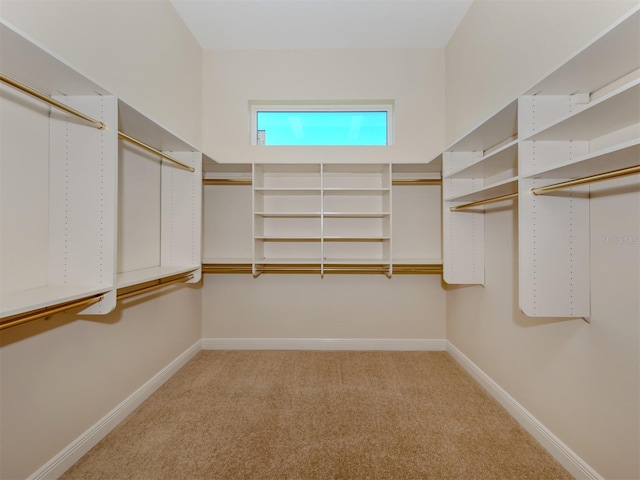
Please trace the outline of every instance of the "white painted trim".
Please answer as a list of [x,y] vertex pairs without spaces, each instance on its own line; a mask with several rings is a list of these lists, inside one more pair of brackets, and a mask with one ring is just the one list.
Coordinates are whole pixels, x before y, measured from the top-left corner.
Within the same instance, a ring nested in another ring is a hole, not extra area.
[[317,338],[203,338],[202,343],[203,350],[378,350],[401,351],[446,351],[446,339],[339,339]]
[[458,363],[499,403],[515,418],[518,423],[534,437],[555,459],[577,479],[604,480],[604,478],[600,475],[556,436],[535,417],[501,387],[456,347],[451,342],[447,341],[447,350]]
[[199,340],[176,358],[96,423],[29,477],[28,480],[40,480],[58,478],[109,433],[163,384],[202,349],[201,341]]

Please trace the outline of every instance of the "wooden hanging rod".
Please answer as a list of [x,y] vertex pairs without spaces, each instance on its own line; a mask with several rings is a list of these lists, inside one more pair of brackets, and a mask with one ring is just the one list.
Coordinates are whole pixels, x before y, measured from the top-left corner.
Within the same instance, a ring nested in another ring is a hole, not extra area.
[[392,179],[392,185],[397,186],[404,186],[425,185],[433,185],[438,186],[442,184],[442,180],[438,178],[417,178],[415,179]]
[[499,202],[509,200],[518,197],[518,192],[500,196],[478,201],[452,207],[450,207],[450,211],[453,212],[478,206]]
[[99,302],[104,298],[104,294],[87,297],[73,301],[60,304],[36,310],[23,314],[13,316],[8,318],[0,323],[0,330],[23,324],[29,322],[79,307],[88,306]]
[[195,169],[184,163],[179,161],[172,157],[142,142],[124,133],[119,131],[118,135],[120,139],[127,141],[153,154],[157,155],[165,159],[174,163],[191,172],[195,172]]
[[[388,273],[387,264],[325,264],[324,273]],[[258,266],[258,273],[320,274],[322,268],[319,264],[289,264]],[[202,272],[205,274],[252,274],[252,263],[236,263],[232,264],[216,263],[206,263],[202,265]],[[442,274],[442,264],[393,264],[392,268],[394,274]]]
[[203,178],[203,185],[217,185],[250,186],[252,185],[252,179],[248,178],[224,178],[220,179],[214,178]]
[[252,263],[238,264],[223,264],[212,263],[208,264],[202,264],[202,274],[252,274]]
[[[249,178],[203,178],[203,185],[223,185],[246,186],[251,186],[253,181]],[[422,178],[416,179],[400,179],[392,180],[392,185],[397,186],[433,185],[441,185],[442,179]]]
[[[106,125],[102,122],[86,115],[36,90],[6,75],[0,73],[0,81],[58,109],[76,117],[86,122],[99,129],[105,129]],[[195,169],[148,145],[122,132],[118,132],[118,137],[132,143],[143,149],[168,160],[194,173]]]
[[76,117],[90,124],[98,129],[105,129],[106,125],[102,122],[86,115],[36,90],[10,77],[0,73],[0,81],[29,95],[56,108]]
[[180,277],[166,280],[160,279],[153,285],[117,294],[117,299],[118,301],[135,296],[147,293],[158,289],[163,287],[186,282],[194,278],[194,274],[190,274],[185,276]]
[[611,179],[634,174],[640,174],[640,165],[633,166],[606,172],[589,176],[577,178],[572,180],[565,181],[551,185],[530,189],[531,194],[536,195],[544,194],[553,191],[572,187]]

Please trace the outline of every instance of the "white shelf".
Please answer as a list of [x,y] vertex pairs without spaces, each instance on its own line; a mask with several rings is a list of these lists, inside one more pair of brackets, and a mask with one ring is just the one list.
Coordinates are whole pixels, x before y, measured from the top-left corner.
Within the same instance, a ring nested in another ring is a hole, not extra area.
[[537,179],[544,178],[572,178],[582,176],[588,176],[608,171],[620,169],[633,166],[640,164],[640,139],[636,139],[605,149],[589,153],[572,160],[559,163],[549,168],[531,173],[527,174],[525,178]]
[[348,265],[352,264],[357,265],[371,265],[390,266],[390,259],[372,258],[350,258],[346,259],[342,258],[336,258],[328,257],[323,261],[323,265],[330,268],[332,266]]
[[390,192],[390,188],[348,188],[330,187],[328,188],[324,188],[323,191],[325,195],[377,195],[384,194]]
[[390,212],[324,212],[323,215],[326,218],[385,218],[390,216]]
[[254,236],[255,240],[266,242],[320,242],[323,237],[317,236],[310,236],[308,237],[304,236],[297,237],[299,236]]
[[475,191],[454,196],[449,197],[444,200],[447,202],[472,202],[491,198],[517,192],[517,177],[512,177],[489,185]]
[[0,318],[11,316],[72,301],[89,296],[105,293],[109,291],[110,287],[68,286],[49,286],[2,294],[0,297]]
[[191,266],[158,266],[127,272],[117,273],[117,288],[122,288],[144,283],[147,282],[194,271],[198,269]]
[[475,128],[452,143],[445,151],[451,152],[458,151],[485,151],[490,149],[510,138],[517,136],[517,100],[514,100],[498,112],[486,120],[482,122]]
[[393,264],[404,265],[442,265],[443,263],[442,258],[403,258],[393,257]]
[[229,257],[204,257],[201,264],[251,264],[254,259],[247,257],[235,257],[237,258]]
[[306,258],[302,257],[294,257],[290,258],[282,257],[256,259],[255,262],[256,265],[286,265],[291,264],[295,265],[300,264],[320,264],[320,255],[315,257],[310,257]]
[[163,127],[122,100],[118,101],[119,122],[118,129],[122,132],[162,152],[195,152],[199,150],[175,134]]
[[640,56],[640,9],[636,7],[618,23],[612,26],[571,57],[549,75],[528,90],[524,95],[569,95],[575,93],[587,93],[595,91],[608,84],[613,80],[620,78],[638,68],[638,60]]
[[320,188],[280,188],[282,187],[275,188],[271,188],[257,187],[253,189],[256,193],[276,195],[295,195],[320,194],[321,190]]
[[609,93],[586,105],[584,109],[576,113],[568,114],[544,127],[522,140],[531,141],[589,140],[621,129],[640,122],[640,78]]
[[269,212],[261,211],[259,212],[255,212],[254,215],[265,218],[317,218],[321,217],[322,213],[320,212]]
[[346,236],[324,236],[323,239],[326,242],[382,242],[390,240],[390,236],[352,236],[354,237]]
[[[0,56],[2,63],[2,73],[19,81],[49,96],[57,95],[80,96],[110,95],[110,93],[99,85],[80,73],[68,64],[0,19]],[[113,129],[116,125],[107,125]]]
[[481,157],[474,161],[470,164],[443,176],[444,179],[467,179],[479,177],[484,178],[491,177],[511,168],[517,168],[517,150],[518,140],[514,139]]

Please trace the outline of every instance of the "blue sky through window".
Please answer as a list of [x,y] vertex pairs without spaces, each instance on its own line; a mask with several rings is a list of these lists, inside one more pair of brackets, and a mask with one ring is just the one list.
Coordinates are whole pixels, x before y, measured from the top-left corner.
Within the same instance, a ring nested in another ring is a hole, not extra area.
[[380,111],[257,111],[257,131],[264,131],[264,145],[327,146],[360,146],[387,145],[387,111]]

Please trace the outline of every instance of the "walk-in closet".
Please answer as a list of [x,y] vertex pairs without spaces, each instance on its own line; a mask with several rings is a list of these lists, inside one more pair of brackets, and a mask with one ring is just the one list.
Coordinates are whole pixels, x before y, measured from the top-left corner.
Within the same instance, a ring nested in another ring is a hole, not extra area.
[[[94,0],[0,0],[0,479],[107,478],[385,478],[398,467],[407,478],[482,478],[481,471],[503,478],[639,479],[640,467],[640,8],[635,0],[292,1]],[[199,431],[204,455],[179,435]]]

